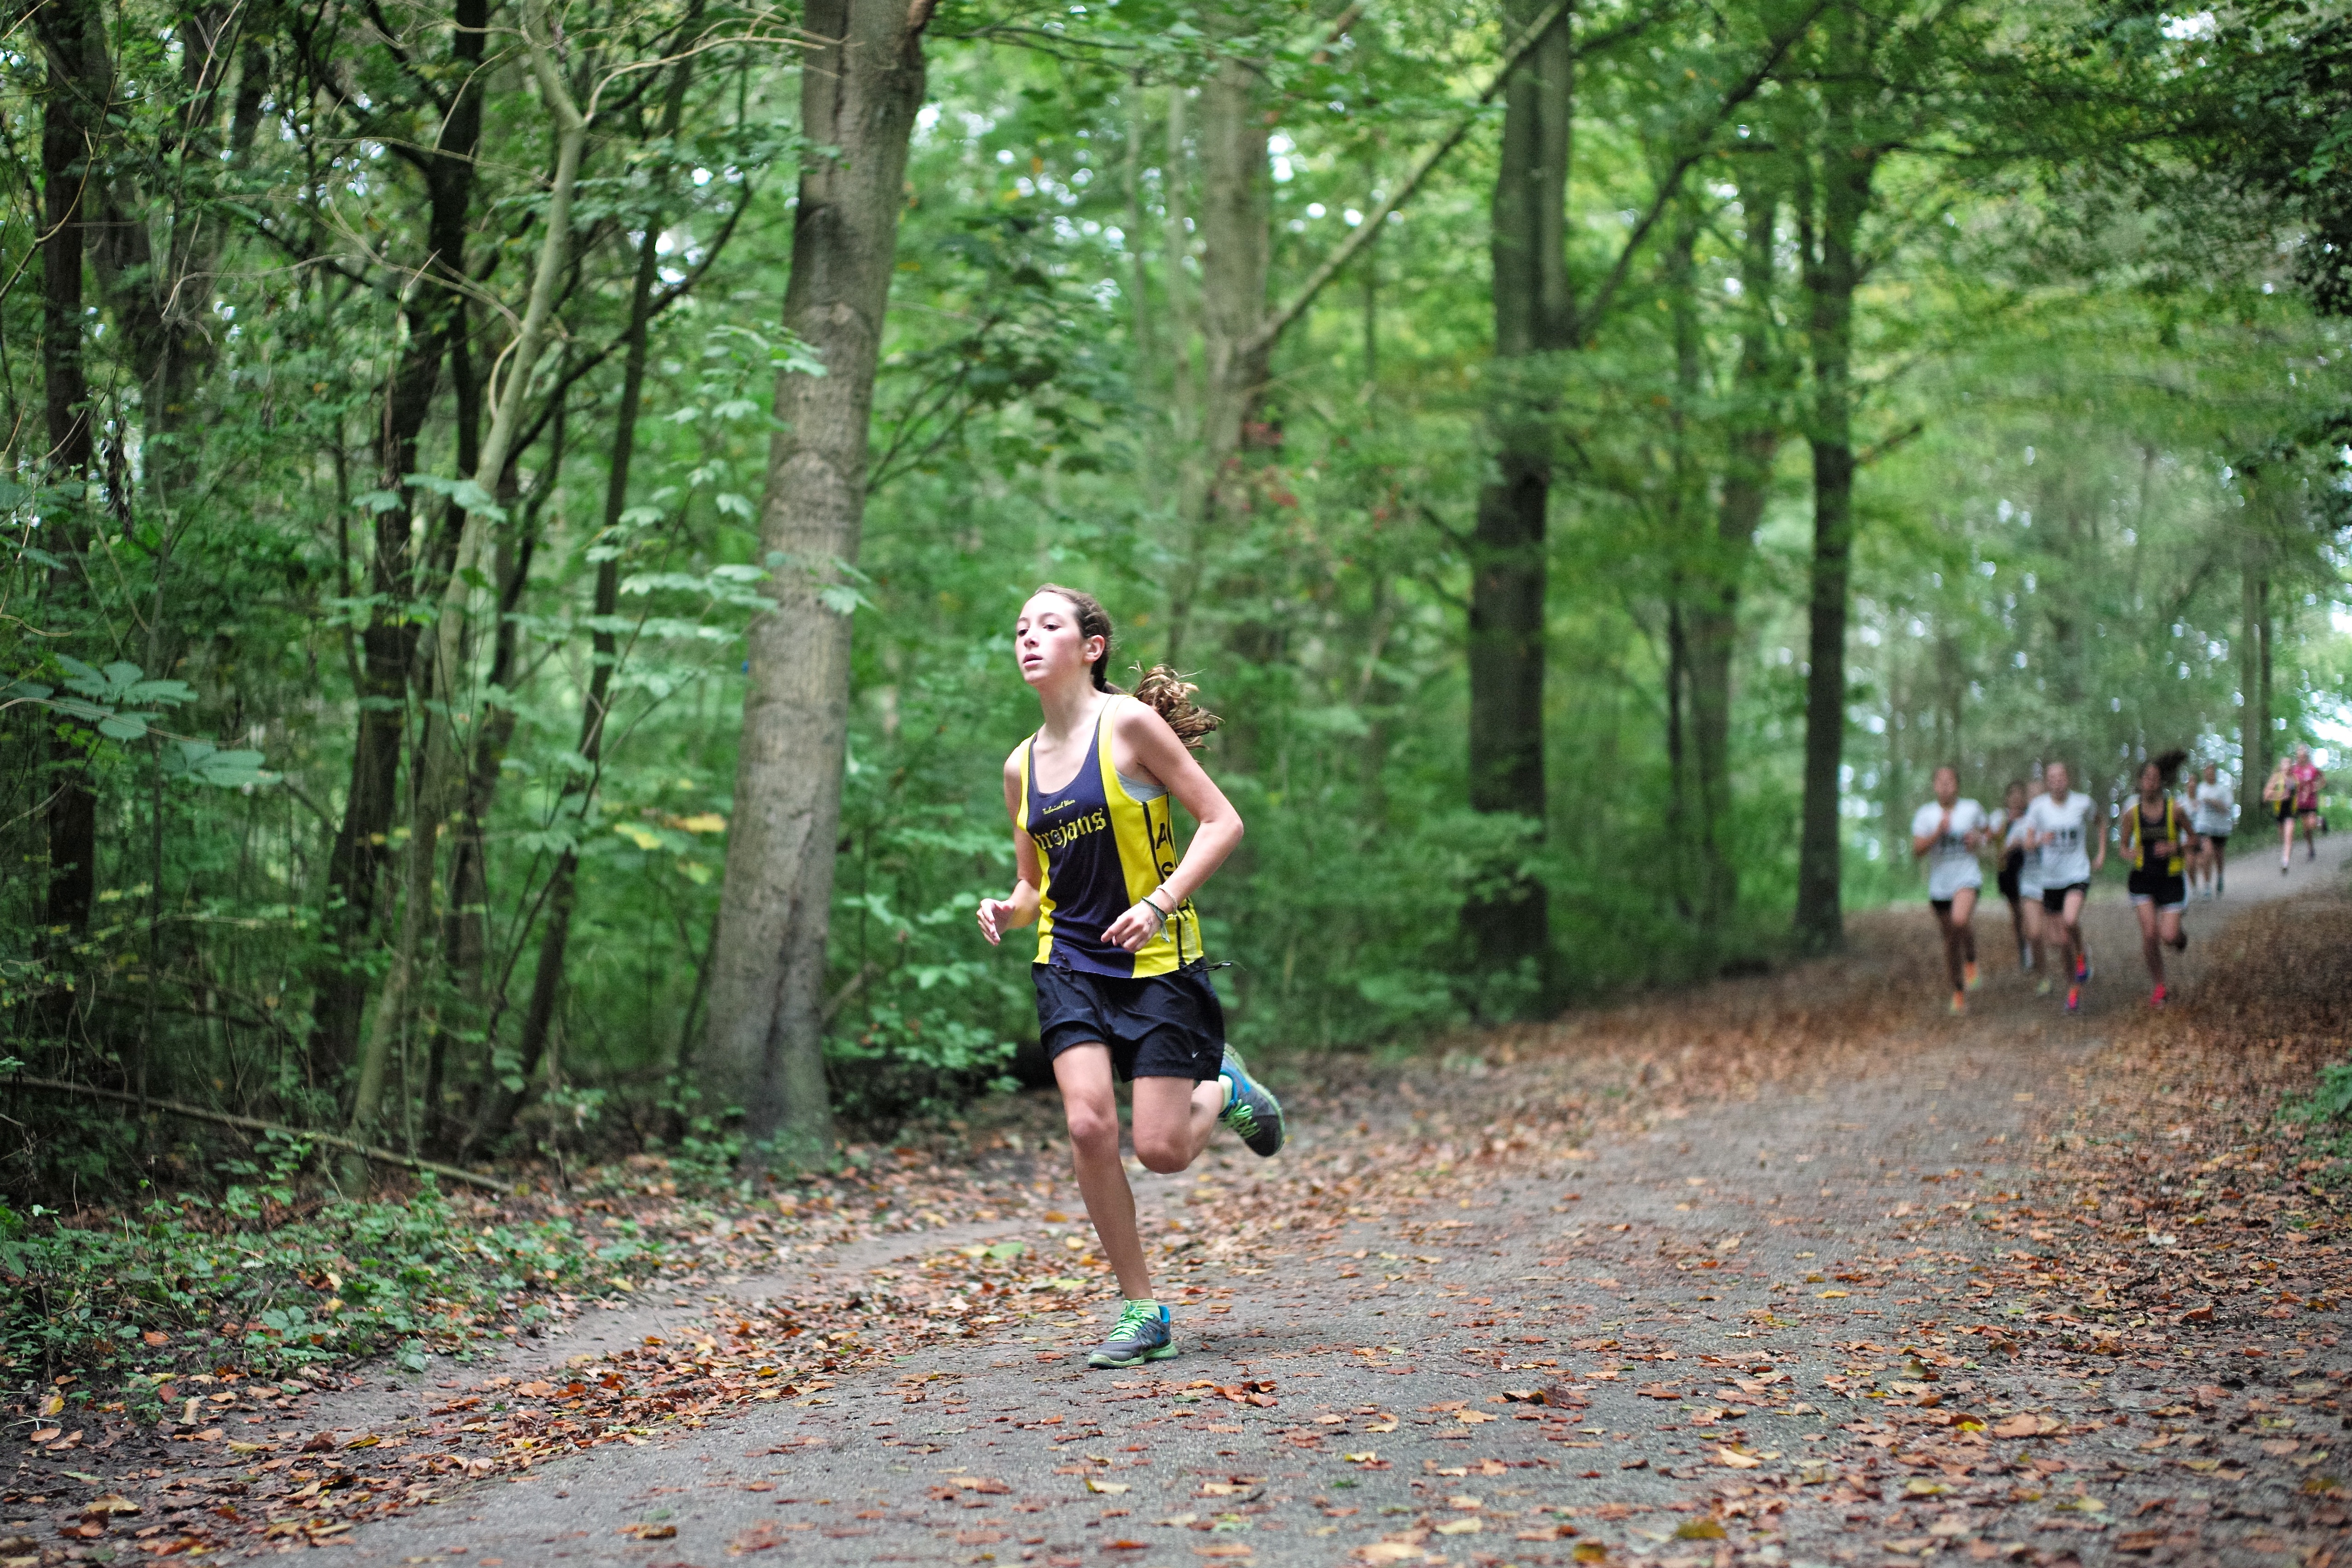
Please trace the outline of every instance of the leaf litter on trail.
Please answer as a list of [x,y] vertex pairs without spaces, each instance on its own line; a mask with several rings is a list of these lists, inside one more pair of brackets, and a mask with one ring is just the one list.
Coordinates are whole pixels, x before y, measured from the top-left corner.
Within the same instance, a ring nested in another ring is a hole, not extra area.
[[[1916,1465],[1978,1476],[2038,1476],[2029,1459],[2081,1430],[2074,1412],[1950,1406],[1953,1369],[1964,1360],[2068,1369],[2149,1360],[2179,1368],[2173,1335],[2221,1333],[2274,1360],[2310,1314],[2345,1297],[2338,1207],[2270,1113],[2337,1041],[2317,985],[2279,984],[2278,962],[2336,975],[2352,930],[2341,909],[2301,926],[2252,915],[2246,984],[2157,1019],[2119,1024],[2100,1057],[2099,1088],[2033,1156],[2039,1170],[2021,1193],[1949,1185],[1891,1220],[1907,1241],[1963,1232],[1974,1270],[1926,1328],[1828,1352],[1877,1364],[1813,1398],[1870,1399],[1874,1422],[1847,1423],[1846,1437],[1870,1458],[1778,1460],[1737,1444],[1708,1444],[1716,1486],[1755,1492],[1724,1506],[1852,1508],[1888,1495],[1888,1471]],[[776,1201],[690,1207],[656,1193],[647,1209],[670,1213],[667,1259],[640,1280],[641,1292],[701,1289],[721,1275],[775,1268],[803,1248],[880,1233],[921,1237],[907,1216],[1015,1217],[1033,1239],[962,1244],[759,1303],[722,1303],[637,1345],[522,1379],[495,1377],[447,1392],[424,1427],[255,1445],[245,1518],[191,1526],[179,1541],[224,1545],[245,1531],[318,1539],[421,1503],[449,1487],[608,1444],[658,1441],[763,1402],[805,1401],[922,1347],[995,1341],[1112,1293],[1089,1232],[1010,1183],[971,1183],[972,1166],[916,1149]],[[1862,1062],[1901,1009],[1879,988],[1833,997],[1792,978],[1711,994],[1706,1006],[1651,1002],[1484,1040],[1485,1076],[1419,1067],[1389,1081],[1405,1092],[1368,1095],[1370,1067],[1339,1061],[1293,1103],[1328,1134],[1261,1168],[1213,1158],[1159,1269],[1195,1325],[1245,1280],[1217,1283],[1218,1267],[1316,1257],[1346,1225],[1378,1218],[1407,1238],[1390,1271],[1439,1267],[1469,1199],[1500,1179],[1580,1161],[1596,1129],[1650,1125],[1682,1104]],[[1493,1399],[1559,1420],[1611,1382],[1664,1406],[1696,1399],[1727,1424],[1742,1417],[1720,1395],[1785,1397],[1761,1378],[1702,1370],[1630,1385],[1633,1367],[1665,1347],[1591,1335],[1578,1349],[1609,1360]],[[1129,1382],[1113,1396],[1182,1412],[1213,1403],[1243,1422],[1280,1418],[1272,1380]],[[1517,1348],[1492,1335],[1494,1300],[1454,1295],[1448,1308],[1491,1372]],[[1570,1218],[1547,1249],[1560,1262],[1635,1239]],[[1643,1267],[1749,1267],[1717,1235]],[[1317,1347],[1376,1371],[1412,1361],[1394,1345]],[[2019,1484],[2015,1500],[1981,1503],[1989,1541],[2003,1511],[2041,1507],[2042,1488]],[[1906,1276],[1854,1263],[1836,1277],[1866,1296]],[[943,1402],[952,1380],[901,1375],[908,1404]],[[2340,1486],[2321,1474],[2303,1495],[2315,1518],[2339,1508]],[[1387,1468],[1373,1449],[1321,1448],[1346,1470]],[[2242,1407],[2240,1391],[2202,1383],[2193,1408]],[[1637,1257],[1587,1271],[1592,1288],[1615,1292]],[[1332,1436],[1394,1430],[1394,1416],[1330,1422]],[[1045,1441],[1085,1429],[1047,1411],[1028,1427]],[[1498,1417],[1458,1401],[1449,1426],[1475,1428]],[[2206,1477],[2243,1472],[2210,1453],[2187,1460]],[[2097,1523],[2104,1516],[2052,1500],[2045,1517]],[[1399,1552],[1356,1561],[1423,1561],[1423,1546],[1390,1542]],[[753,1531],[730,1551],[766,1551],[782,1537]],[[1945,1507],[1942,1495],[1893,1489],[1919,1508]],[[887,1223],[856,1218],[875,1197],[888,1197]],[[1317,1417],[1301,1419],[1291,1441],[1314,1441]],[[826,1439],[808,1436],[768,1450],[786,1454]],[[1597,1562],[1600,1542],[1582,1541],[1574,1558]],[[1537,1347],[1565,1359],[1563,1333]],[[1380,1120],[1338,1107],[1383,1104]]]

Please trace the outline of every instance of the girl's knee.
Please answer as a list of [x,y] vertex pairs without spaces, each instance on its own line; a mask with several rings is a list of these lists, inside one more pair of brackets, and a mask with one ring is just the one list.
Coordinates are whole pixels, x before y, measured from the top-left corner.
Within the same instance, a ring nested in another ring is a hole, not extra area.
[[1181,1144],[1151,1138],[1138,1138],[1136,1145],[1136,1158],[1154,1174],[1172,1175],[1183,1171],[1191,1162],[1191,1150]]
[[1116,1110],[1083,1104],[1066,1107],[1066,1122],[1073,1146],[1082,1154],[1095,1155],[1108,1150],[1115,1153],[1119,1134],[1119,1125]]

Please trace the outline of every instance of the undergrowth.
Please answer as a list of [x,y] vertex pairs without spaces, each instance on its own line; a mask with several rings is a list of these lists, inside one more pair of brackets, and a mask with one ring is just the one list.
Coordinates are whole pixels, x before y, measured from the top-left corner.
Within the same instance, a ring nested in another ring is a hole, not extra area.
[[467,1360],[482,1340],[545,1322],[572,1300],[619,1291],[658,1262],[660,1249],[633,1220],[607,1218],[600,1234],[584,1234],[568,1218],[484,1219],[430,1186],[402,1201],[299,1200],[289,1186],[237,1185],[211,1198],[187,1193],[131,1210],[71,1218],[37,1209],[26,1216],[0,1205],[0,1378],[17,1383],[65,1376],[121,1397],[100,1408],[152,1412],[161,1385],[194,1373],[269,1378],[387,1352],[406,1370],[420,1371],[429,1352]]
[[2328,1162],[2314,1179],[2319,1184],[2333,1186],[2352,1185],[2352,1060],[2322,1068],[2312,1094],[2287,1106],[2286,1116],[2305,1125],[2304,1148],[2308,1158]]

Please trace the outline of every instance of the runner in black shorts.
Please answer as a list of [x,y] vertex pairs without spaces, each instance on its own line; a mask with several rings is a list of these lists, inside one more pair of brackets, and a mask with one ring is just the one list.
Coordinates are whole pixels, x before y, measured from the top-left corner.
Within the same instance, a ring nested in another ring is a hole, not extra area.
[[2028,802],[2027,788],[2022,780],[2011,780],[2005,789],[2002,809],[1996,814],[1987,836],[1987,842],[2000,845],[1997,884],[2011,915],[2013,935],[2019,952],[2021,971],[2032,967],[2032,950],[2027,926],[2021,877],[2028,852],[2023,847],[2021,820]]
[[2169,788],[2186,752],[2175,750],[2144,763],[2139,774],[2137,800],[2124,812],[2121,850],[2132,867],[2126,886],[2142,933],[2143,951],[2153,985],[2150,1007],[2161,1009],[2168,1000],[2163,948],[2185,949],[2188,939],[2180,923],[2188,896],[2184,871],[2189,833],[2187,811]]
[[[1132,1082],[1134,1155],[1147,1168],[1165,1174],[1185,1169],[1222,1123],[1260,1155],[1272,1155],[1285,1140],[1282,1108],[1224,1041],[1222,1008],[1208,978],[1192,896],[1243,837],[1240,816],[1190,753],[1219,722],[1190,702],[1192,688],[1163,665],[1146,674],[1135,697],[1116,691],[1104,677],[1113,629],[1092,596],[1048,585],[1033,595],[1015,622],[1015,648],[1023,675],[1040,696],[1045,724],[1005,760],[1003,787],[1013,821],[1018,881],[1008,900],[982,899],[976,916],[987,941],[1034,921],[1041,927],[1033,974],[1042,1037],[1063,1095],[1080,1189],[1124,1299],[1119,1322],[1088,1364],[1121,1368],[1176,1354],[1169,1311],[1154,1298],[1120,1145],[1115,1079]],[[1173,833],[1171,796],[1199,824],[1180,862]]]

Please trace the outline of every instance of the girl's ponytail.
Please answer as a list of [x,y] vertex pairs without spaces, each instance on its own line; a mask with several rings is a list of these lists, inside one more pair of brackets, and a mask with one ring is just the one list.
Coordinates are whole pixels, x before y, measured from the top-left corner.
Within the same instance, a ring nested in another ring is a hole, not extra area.
[[1158,664],[1142,672],[1133,695],[1157,710],[1188,749],[1198,749],[1211,733],[1223,725],[1222,717],[1197,706],[1191,699],[1198,688],[1168,664]]
[[[1197,688],[1171,667],[1161,664],[1145,671],[1136,666],[1141,677],[1132,695],[1157,710],[1188,749],[1199,749],[1209,734],[1221,726],[1222,718],[1197,706],[1191,700]],[[1109,683],[1107,674],[1114,635],[1112,622],[1100,603],[1093,595],[1054,583],[1041,585],[1034,592],[1055,594],[1066,600],[1076,612],[1081,639],[1101,636],[1105,642],[1105,652],[1090,667],[1091,683],[1098,690],[1114,693],[1121,690]]]

